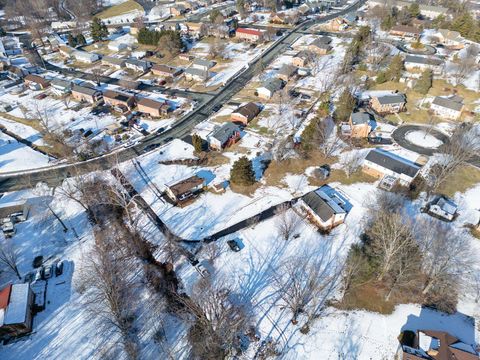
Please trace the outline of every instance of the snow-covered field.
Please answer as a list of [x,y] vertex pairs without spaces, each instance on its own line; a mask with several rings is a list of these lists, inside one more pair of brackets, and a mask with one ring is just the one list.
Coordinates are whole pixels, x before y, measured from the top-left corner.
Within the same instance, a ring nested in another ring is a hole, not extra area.
[[413,131],[406,134],[405,139],[409,142],[413,144],[427,148],[435,149],[439,147],[443,144],[443,142],[430,134],[426,133],[428,132],[422,130],[418,131]]
[[48,157],[36,151],[5,134],[0,131],[0,173],[5,172],[22,170],[46,166],[50,163]]

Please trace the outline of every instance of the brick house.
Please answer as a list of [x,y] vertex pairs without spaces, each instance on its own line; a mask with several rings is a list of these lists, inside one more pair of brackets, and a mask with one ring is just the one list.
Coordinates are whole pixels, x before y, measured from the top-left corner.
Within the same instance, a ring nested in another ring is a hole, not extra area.
[[232,145],[237,142],[240,138],[241,134],[241,130],[239,126],[231,122],[227,122],[220,126],[216,126],[207,136],[207,141],[211,149],[216,150],[221,150]]
[[260,42],[264,40],[264,32],[256,29],[246,28],[238,28],[236,31],[236,38],[252,42]]
[[382,114],[389,114],[396,113],[400,112],[404,110],[406,105],[406,99],[404,94],[398,93],[397,94],[381,96],[374,96],[371,98],[370,105],[377,113]]
[[157,101],[152,99],[146,98],[137,99],[137,107],[138,111],[143,112],[141,113],[147,114],[153,117],[159,117],[168,113],[170,106],[164,101]]
[[332,50],[332,48],[330,44],[332,40],[331,38],[324,36],[317,38],[312,42],[308,45],[308,50],[309,50],[314,53],[320,55],[324,55],[328,53],[328,52]]
[[74,84],[71,91],[72,93],[72,97],[76,100],[80,102],[87,102],[93,104],[102,99],[102,93],[99,91],[91,87],[83,86],[78,85]]
[[181,74],[183,70],[175,67],[170,66],[163,64],[154,64],[151,69],[152,73],[155,75],[160,76],[164,78],[170,78],[172,79],[177,77]]
[[354,138],[367,138],[372,129],[371,124],[371,115],[365,112],[355,112],[357,113],[352,113],[349,119],[349,122],[351,134],[350,136]]
[[231,115],[231,121],[234,122],[243,123],[241,124],[246,125],[260,113],[261,109],[258,105],[252,102],[250,102],[236,109]]
[[103,93],[103,97],[105,104],[115,107],[119,107],[123,110],[130,110],[134,107],[135,103],[135,97],[131,95],[126,94],[111,90],[107,90]]
[[25,85],[29,87],[30,89],[35,90],[41,90],[45,89],[50,86],[50,82],[43,78],[37,75],[31,74],[29,74],[25,76],[24,81]]
[[292,59],[292,65],[299,67],[305,67],[309,62],[312,57],[313,53],[311,51],[303,50],[304,51],[299,51]]

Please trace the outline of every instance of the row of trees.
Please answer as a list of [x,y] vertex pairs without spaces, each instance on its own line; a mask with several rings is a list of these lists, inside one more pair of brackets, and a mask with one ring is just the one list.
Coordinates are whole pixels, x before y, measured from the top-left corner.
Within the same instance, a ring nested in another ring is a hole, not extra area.
[[86,44],[86,40],[83,34],[81,33],[77,35],[76,36],[70,33],[67,38],[68,45],[72,47],[81,46]]
[[157,46],[166,54],[174,55],[179,53],[183,47],[183,44],[181,36],[179,32],[174,30],[162,30],[160,31],[150,30],[146,28],[141,28],[137,36],[137,41],[141,44]]

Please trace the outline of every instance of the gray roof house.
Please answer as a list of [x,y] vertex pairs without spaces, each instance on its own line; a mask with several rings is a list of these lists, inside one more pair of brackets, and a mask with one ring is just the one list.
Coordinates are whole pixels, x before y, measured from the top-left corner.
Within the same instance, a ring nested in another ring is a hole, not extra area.
[[421,167],[415,163],[407,159],[401,157],[391,152],[378,148],[370,151],[364,160],[363,169],[368,174],[381,178],[385,176],[391,176],[395,178],[403,185],[409,185],[417,175]]
[[226,147],[235,142],[240,138],[240,134],[241,130],[239,126],[231,122],[227,122],[220,126],[215,127],[213,131],[208,134],[207,139],[210,147],[217,150],[220,150]]
[[58,95],[62,95],[70,93],[72,88],[72,84],[71,81],[60,79],[53,78],[50,83],[51,85],[51,89],[54,93]]
[[193,68],[199,69],[202,70],[207,71],[216,65],[216,62],[209,60],[202,59],[200,58],[196,58],[193,62],[191,66]]
[[300,203],[300,207],[307,213],[307,217],[323,230],[328,230],[344,222],[344,220],[350,206],[347,202],[345,198],[334,189],[327,185],[305,194],[301,199]]
[[125,66],[136,71],[142,72],[146,72],[151,67],[151,63],[148,61],[140,60],[132,58],[125,60]]
[[405,95],[403,94],[396,94],[392,95],[387,95],[379,97],[378,98],[378,102],[383,105],[401,103],[406,101]]
[[457,213],[458,206],[451,200],[444,196],[439,196],[428,204],[428,213],[433,216],[447,221],[452,221]]
[[370,122],[371,118],[370,114],[369,114],[365,112],[357,112],[351,114],[351,120],[353,125],[367,124]]
[[198,81],[205,81],[209,78],[209,74],[208,70],[199,69],[199,68],[190,67],[186,69],[185,68],[184,75],[186,79],[186,80],[191,81],[191,80]]
[[280,79],[276,78],[272,78],[263,83],[263,85],[256,89],[257,92],[259,97],[267,99],[271,98],[275,92],[282,89],[284,85],[284,82]]
[[109,56],[104,56],[101,61],[102,63],[103,64],[111,66],[118,68],[122,68],[126,66],[126,60],[122,58],[113,57]]
[[455,120],[460,117],[464,107],[463,98],[454,95],[447,97],[442,97],[438,96],[434,98],[430,107],[431,110],[437,115],[444,118]]
[[438,72],[444,62],[440,59],[435,57],[427,57],[411,55],[407,55],[404,62],[405,67],[407,70],[418,69],[430,69],[433,71]]

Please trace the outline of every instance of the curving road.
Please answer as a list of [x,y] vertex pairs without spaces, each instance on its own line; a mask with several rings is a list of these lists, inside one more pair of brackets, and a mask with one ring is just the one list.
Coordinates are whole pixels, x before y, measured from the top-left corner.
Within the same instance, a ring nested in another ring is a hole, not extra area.
[[414,131],[423,131],[428,132],[428,134],[445,143],[447,143],[449,139],[447,135],[440,131],[436,129],[432,128],[428,126],[418,125],[404,125],[397,128],[392,134],[393,138],[397,144],[406,149],[418,153],[422,155],[431,156],[439,150],[417,145],[410,142],[406,139],[407,134]]
[[[262,61],[264,65],[268,65],[281,54],[285,52],[309,27],[315,24],[327,21],[355,10],[362,6],[366,0],[359,0],[358,2],[343,10],[318,19],[307,20],[288,32],[250,64],[248,68],[231,80],[215,94],[201,94],[206,97],[197,108],[176,122],[175,126],[160,134],[152,134],[144,138],[142,142],[130,148],[118,150],[112,153],[86,161],[72,164],[59,165],[46,168],[0,174],[0,192],[13,191],[33,187],[39,182],[44,182],[52,186],[60,184],[65,178],[99,170],[108,170],[120,162],[126,161],[138,156],[149,146],[155,144],[161,145],[170,141],[174,138],[181,138],[189,134],[195,126],[209,117],[217,106],[227,103],[233,96],[244,88],[247,84],[259,71],[257,63]],[[188,92],[187,96],[192,97],[192,93]],[[180,95],[180,91],[172,89]]]

